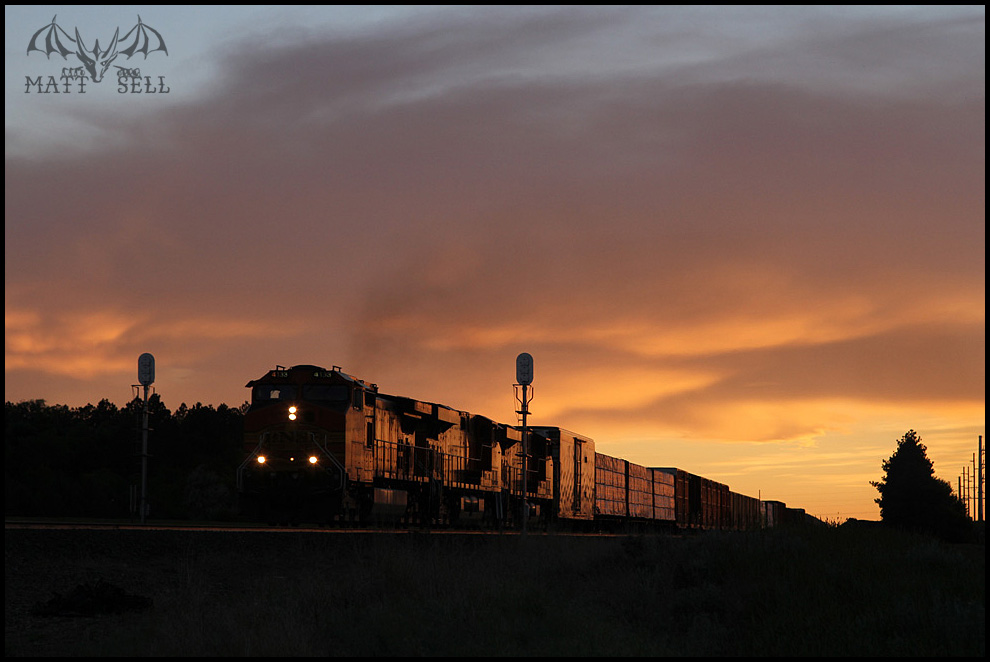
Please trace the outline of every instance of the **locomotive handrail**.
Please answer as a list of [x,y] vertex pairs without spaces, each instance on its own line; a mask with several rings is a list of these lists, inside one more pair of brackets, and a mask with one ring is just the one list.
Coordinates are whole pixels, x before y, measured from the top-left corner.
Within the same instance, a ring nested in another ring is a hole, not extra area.
[[324,454],[338,470],[340,478],[339,483],[339,489],[343,490],[345,485],[346,477],[346,469],[328,448],[329,441],[326,434],[323,435],[323,444],[317,438],[316,433],[309,432],[312,441]]
[[239,491],[243,488],[243,476],[245,468],[248,466],[252,459],[258,455],[258,452],[264,444],[264,433],[259,437],[259,441],[255,448],[238,467],[236,477],[236,484]]
[[[375,453],[374,459],[376,475],[380,475],[395,479],[414,481],[434,478],[438,472],[446,486],[464,484],[463,475],[471,461],[476,459],[436,449],[383,439],[376,437],[374,441]],[[399,461],[405,459],[405,466]]]

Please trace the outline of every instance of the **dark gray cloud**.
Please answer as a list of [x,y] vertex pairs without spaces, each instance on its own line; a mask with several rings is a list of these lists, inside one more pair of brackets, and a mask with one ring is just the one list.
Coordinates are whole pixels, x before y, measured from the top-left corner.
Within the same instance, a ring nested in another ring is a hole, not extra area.
[[[911,16],[883,23],[817,13],[761,40],[758,29],[737,32],[705,13],[594,9],[487,12],[326,38],[314,30],[292,39],[283,34],[228,44],[210,96],[136,117],[92,113],[86,121],[116,135],[114,143],[46,158],[7,156],[5,214],[8,372],[70,370],[57,353],[129,357],[156,343],[205,376],[190,399],[237,399],[202,389],[245,379],[241,362],[226,363],[240,350],[273,362],[345,363],[363,371],[441,381],[492,368],[525,347],[540,350],[556,370],[620,355],[623,366],[664,366],[695,356],[694,370],[720,372],[715,385],[658,402],[675,419],[677,405],[745,397],[747,384],[777,381],[809,397],[924,398],[889,379],[859,380],[856,375],[929,369],[934,356],[950,375],[970,366],[984,317],[984,82],[982,20],[921,21]],[[894,358],[866,351],[921,326],[919,345],[887,372],[874,363]],[[122,329],[103,340],[69,342],[95,310]],[[931,379],[932,399],[982,397],[982,385],[969,378],[951,387]],[[828,356],[831,379],[815,379],[813,356]],[[967,351],[945,355],[938,340],[956,336]]]

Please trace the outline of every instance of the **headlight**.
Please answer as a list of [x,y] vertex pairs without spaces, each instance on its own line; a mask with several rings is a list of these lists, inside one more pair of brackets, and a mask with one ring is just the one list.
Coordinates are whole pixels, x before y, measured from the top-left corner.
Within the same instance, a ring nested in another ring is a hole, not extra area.
[[316,464],[317,462],[318,461],[316,456],[310,456],[309,459],[310,464]]
[[264,464],[266,461],[266,457],[263,455],[259,455],[257,458],[257,462],[260,464]]

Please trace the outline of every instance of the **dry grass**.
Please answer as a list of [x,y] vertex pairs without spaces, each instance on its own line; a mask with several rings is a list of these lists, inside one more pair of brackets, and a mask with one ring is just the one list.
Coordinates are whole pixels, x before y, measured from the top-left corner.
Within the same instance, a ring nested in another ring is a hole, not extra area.
[[[686,538],[656,537],[607,538],[495,535],[113,531],[92,532],[7,530],[5,537],[5,651],[7,655],[382,655],[983,655],[985,651],[985,547],[955,546],[887,531],[829,530],[708,535]],[[84,583],[102,580],[154,602],[144,611],[83,617],[33,616],[31,608]]]

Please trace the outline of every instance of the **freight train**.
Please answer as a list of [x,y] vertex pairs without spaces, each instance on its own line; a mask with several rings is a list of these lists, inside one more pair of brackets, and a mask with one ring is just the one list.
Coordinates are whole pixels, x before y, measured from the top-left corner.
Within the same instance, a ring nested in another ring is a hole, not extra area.
[[443,405],[379,392],[377,385],[350,376],[336,366],[328,369],[312,365],[279,366],[247,384],[252,398],[244,419],[244,460],[236,473],[242,513],[248,518],[271,523],[374,523],[500,527],[519,526],[577,528],[753,529],[804,519],[804,512],[779,502],[764,501],[730,491],[727,485],[675,468],[650,468],[596,452],[593,439],[558,427],[509,425]]

